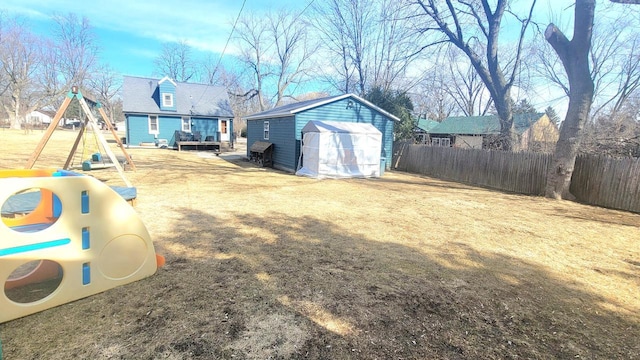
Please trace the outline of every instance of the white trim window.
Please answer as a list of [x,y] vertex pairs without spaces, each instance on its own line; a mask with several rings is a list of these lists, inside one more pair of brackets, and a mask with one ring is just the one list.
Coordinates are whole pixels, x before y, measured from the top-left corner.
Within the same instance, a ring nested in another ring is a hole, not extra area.
[[148,128],[149,134],[159,135],[159,125],[158,116],[156,115],[149,115],[148,118]]
[[181,122],[181,127],[182,131],[187,132],[191,132],[191,118],[187,116],[183,116]]
[[264,133],[264,140],[269,140],[269,132],[270,128],[269,121],[264,121],[263,125]]
[[172,107],[174,106],[173,95],[172,93],[162,93],[163,108],[164,107]]

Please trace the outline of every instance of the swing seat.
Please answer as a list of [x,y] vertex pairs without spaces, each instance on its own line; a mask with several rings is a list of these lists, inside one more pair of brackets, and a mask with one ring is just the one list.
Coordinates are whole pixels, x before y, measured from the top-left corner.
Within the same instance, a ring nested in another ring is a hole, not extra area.
[[82,162],[82,170],[85,171],[91,171],[92,167],[92,164],[90,160],[87,160]]

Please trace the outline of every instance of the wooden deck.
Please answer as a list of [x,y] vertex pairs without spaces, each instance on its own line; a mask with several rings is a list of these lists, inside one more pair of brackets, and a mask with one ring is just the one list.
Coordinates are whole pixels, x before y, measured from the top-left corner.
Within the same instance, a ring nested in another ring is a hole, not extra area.
[[186,150],[190,149],[197,150],[212,150],[220,153],[221,147],[221,142],[205,141],[176,141],[178,151]]

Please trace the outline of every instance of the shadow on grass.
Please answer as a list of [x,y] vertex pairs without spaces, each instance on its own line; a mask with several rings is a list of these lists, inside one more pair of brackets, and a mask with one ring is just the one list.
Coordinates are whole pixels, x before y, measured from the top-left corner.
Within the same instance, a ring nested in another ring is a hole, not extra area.
[[[280,358],[343,359],[347,358],[380,359],[403,358],[471,359],[486,358],[632,358],[640,356],[639,324],[603,307],[608,300],[556,277],[535,264],[503,255],[480,252],[456,240],[427,251],[359,235],[351,229],[340,227],[338,219],[321,219],[274,213],[265,218],[231,213],[224,218],[182,207],[177,228],[158,243],[167,258],[167,265],[151,278],[1,326],[7,358],[194,358],[255,359]],[[33,341],[27,346],[11,341],[23,327]]]
[[[316,358],[428,358],[583,357],[628,358],[640,355],[640,348],[634,340],[640,333],[639,325],[601,307],[609,301],[555,277],[536,265],[503,255],[479,253],[463,243],[452,242],[427,254],[406,246],[380,242],[353,234],[351,229],[336,228],[336,222],[307,217],[299,218],[274,213],[267,218],[236,215],[236,226],[208,215],[184,208],[181,232],[194,235],[191,240],[179,242],[190,250],[176,256],[204,267],[215,266],[210,284],[218,286],[221,301],[218,306],[234,314],[237,322],[219,340],[223,350],[237,355],[250,357],[309,356]],[[255,319],[270,320],[269,313],[289,320],[279,328],[292,330],[269,342],[267,327]],[[303,343],[293,342],[301,333],[305,334]],[[209,283],[205,276],[195,283]],[[252,229],[256,232],[247,233],[237,229]],[[212,353],[219,354],[221,349],[212,349]],[[255,328],[267,330],[255,334]]]

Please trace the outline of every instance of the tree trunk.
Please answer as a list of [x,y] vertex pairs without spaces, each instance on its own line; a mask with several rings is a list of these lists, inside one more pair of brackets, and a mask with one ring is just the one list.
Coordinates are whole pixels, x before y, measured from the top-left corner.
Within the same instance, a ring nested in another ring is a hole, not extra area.
[[10,128],[18,130],[21,129],[21,119],[20,115],[21,103],[20,99],[21,93],[15,90],[14,90],[11,96],[14,106],[13,110],[9,114],[10,124]]
[[[569,107],[564,121],[561,127],[560,134],[553,157],[551,169],[547,176],[546,196],[550,198],[574,200],[575,198],[570,192],[571,177],[574,169],[575,162],[580,144],[583,127],[588,117],[591,105],[593,93],[593,83],[588,72],[586,76],[586,81],[583,79],[580,84],[572,84],[572,96],[570,96]],[[581,88],[581,90],[574,91],[575,88]]]
[[499,119],[501,127],[497,146],[499,150],[510,151],[515,151],[520,150],[518,144],[517,137],[513,123],[513,110],[511,104],[510,90],[508,89],[502,94],[495,94],[494,103]]
[[582,130],[590,112],[594,90],[594,86],[589,69],[589,50],[591,46],[591,37],[593,25],[595,5],[595,0],[577,0],[575,6],[574,36],[570,42],[555,25],[550,24],[545,31],[545,37],[557,53],[563,64],[568,76],[570,92],[568,109],[553,156],[552,165],[547,176],[546,196],[550,198],[572,200],[576,198],[570,193],[571,176],[573,172],[582,134]]

